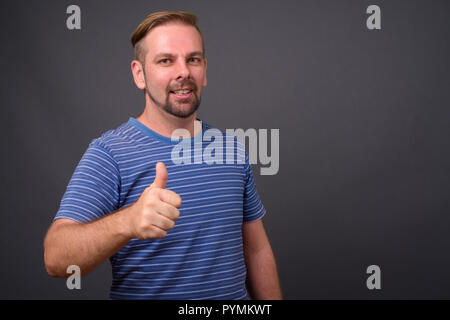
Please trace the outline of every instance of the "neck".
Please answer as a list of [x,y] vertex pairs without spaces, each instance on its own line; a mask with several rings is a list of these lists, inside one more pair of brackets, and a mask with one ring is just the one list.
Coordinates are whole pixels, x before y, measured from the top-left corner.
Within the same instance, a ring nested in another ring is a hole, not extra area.
[[196,112],[187,118],[180,118],[170,114],[158,107],[148,101],[147,102],[144,111],[140,116],[135,119],[140,122],[152,130],[163,136],[167,137],[171,137],[174,130],[182,128],[188,130],[192,138],[197,134],[194,129],[194,125],[196,118]]

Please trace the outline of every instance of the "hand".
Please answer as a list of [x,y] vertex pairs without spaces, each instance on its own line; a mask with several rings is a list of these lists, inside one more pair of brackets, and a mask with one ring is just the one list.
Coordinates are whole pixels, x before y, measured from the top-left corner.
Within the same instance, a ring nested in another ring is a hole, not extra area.
[[142,240],[151,238],[156,239],[164,238],[169,230],[173,229],[175,225],[174,221],[178,218],[180,214],[178,209],[181,205],[182,201],[180,196],[174,192],[166,189],[165,188],[168,177],[168,173],[164,163],[158,162],[156,166],[156,175],[152,184],[144,190],[140,197],[131,207],[131,221],[130,225],[133,238],[137,238]]

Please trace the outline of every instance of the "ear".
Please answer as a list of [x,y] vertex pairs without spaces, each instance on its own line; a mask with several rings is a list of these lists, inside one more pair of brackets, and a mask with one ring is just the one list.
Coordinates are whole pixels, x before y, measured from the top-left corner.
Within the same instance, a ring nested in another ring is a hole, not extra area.
[[145,77],[144,73],[143,66],[138,60],[133,60],[131,63],[131,71],[133,75],[134,81],[136,85],[139,89],[144,90],[145,88],[146,83],[145,82]]
[[206,74],[207,66],[207,61],[205,57],[204,62],[204,76],[203,87],[206,87],[207,83],[207,72]]

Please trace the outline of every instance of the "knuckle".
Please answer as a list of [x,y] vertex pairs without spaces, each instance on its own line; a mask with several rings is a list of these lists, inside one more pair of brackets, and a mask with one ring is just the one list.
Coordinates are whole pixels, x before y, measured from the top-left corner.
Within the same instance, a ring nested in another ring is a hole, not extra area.
[[141,223],[150,225],[150,222],[153,220],[154,210],[153,211],[151,207],[149,208],[145,208],[143,211],[142,217],[141,220],[142,221]]
[[149,197],[151,198],[148,198],[146,202],[146,206],[149,207],[153,208],[157,206],[157,199],[153,197]]
[[139,227],[139,230],[137,230],[141,233],[144,233],[151,229],[151,224],[149,222],[145,221],[141,223]]
[[153,187],[149,189],[148,190],[148,194],[151,196],[155,196],[159,195],[160,191],[160,188]]
[[177,207],[180,207],[182,203],[182,200],[180,196],[178,194],[176,199]]
[[161,239],[162,238],[166,237],[167,233],[166,231],[160,230],[162,231],[158,231],[155,236],[155,238]]

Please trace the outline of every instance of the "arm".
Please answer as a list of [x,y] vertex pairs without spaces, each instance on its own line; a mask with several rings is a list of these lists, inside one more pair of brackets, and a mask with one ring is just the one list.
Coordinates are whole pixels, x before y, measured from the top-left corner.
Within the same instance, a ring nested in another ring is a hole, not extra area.
[[263,300],[266,299],[282,299],[282,297],[275,259],[261,219],[251,222],[244,222],[242,229],[243,233],[244,255],[245,261],[247,268],[247,285],[249,292],[253,299]]
[[106,259],[114,254],[130,241],[131,237],[126,227],[125,216],[131,207],[127,208],[108,215],[98,220],[85,224],[79,223],[69,219],[56,219],[48,231],[44,241],[44,260],[47,271],[52,277],[66,277],[70,275],[66,273],[68,265],[79,265],[82,275],[89,273],[102,263]]
[[78,265],[83,275],[92,271],[106,259],[114,254],[129,242],[132,238],[145,239],[153,238],[158,239],[165,237],[168,231],[174,227],[174,222],[179,216],[179,208],[181,204],[181,199],[175,192],[165,189],[168,174],[163,163],[156,167],[156,177],[152,185],[145,189],[137,201],[132,205],[121,209],[97,220],[87,223],[79,223],[69,219],[57,219],[52,225],[48,231],[44,241],[44,259],[47,272],[53,277],[67,277],[66,270],[69,265]]

